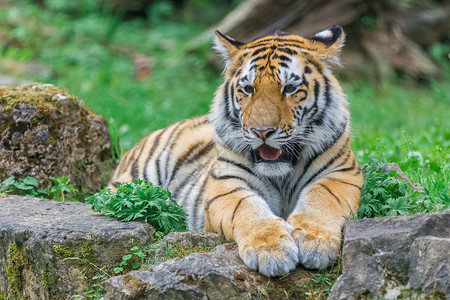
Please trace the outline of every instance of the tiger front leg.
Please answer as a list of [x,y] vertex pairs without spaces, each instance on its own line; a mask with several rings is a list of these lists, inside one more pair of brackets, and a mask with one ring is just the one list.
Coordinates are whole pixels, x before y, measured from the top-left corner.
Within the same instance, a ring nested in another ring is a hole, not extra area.
[[340,252],[341,238],[341,229],[346,218],[357,211],[360,201],[360,191],[362,183],[362,179],[353,180],[347,179],[328,178],[312,185],[303,192],[300,196],[299,203],[295,211],[290,216],[287,221],[294,228],[292,235],[299,249],[299,261],[304,267],[312,269],[322,269],[335,262]]
[[261,197],[245,188],[237,186],[226,188],[218,186],[212,189],[216,192],[209,195],[209,199],[205,202],[206,221],[205,223],[207,231],[213,231],[222,234],[227,238],[237,242],[240,256],[246,265],[252,269],[259,271],[263,275],[271,277],[284,275],[295,268],[298,262],[298,249],[294,240],[291,235],[293,228],[284,220],[275,216],[271,211],[267,204]]

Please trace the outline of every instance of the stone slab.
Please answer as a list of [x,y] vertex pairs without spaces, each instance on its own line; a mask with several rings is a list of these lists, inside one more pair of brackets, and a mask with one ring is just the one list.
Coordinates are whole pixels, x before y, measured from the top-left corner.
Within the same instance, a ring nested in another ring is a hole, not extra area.
[[[105,267],[110,269],[119,265],[123,255],[129,251],[132,246],[131,240],[143,243],[152,241],[153,228],[146,223],[134,222],[121,222],[115,219],[93,213],[89,206],[76,202],[59,202],[51,200],[16,196],[11,196],[6,198],[0,198],[0,283],[1,293],[7,293],[11,299],[24,295],[30,299],[70,299],[73,294],[82,294],[90,281],[89,276],[95,273],[99,273],[97,268]],[[13,286],[14,276],[20,284]]]

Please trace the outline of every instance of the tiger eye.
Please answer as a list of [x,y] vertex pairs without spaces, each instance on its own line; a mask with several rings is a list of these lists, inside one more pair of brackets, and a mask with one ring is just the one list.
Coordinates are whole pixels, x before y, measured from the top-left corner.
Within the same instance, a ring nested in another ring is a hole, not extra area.
[[295,85],[289,84],[285,86],[283,92],[286,94],[293,93],[296,89],[296,87],[294,86]]
[[254,89],[253,86],[249,85],[247,85],[243,88],[244,90],[247,94],[252,94],[254,93]]

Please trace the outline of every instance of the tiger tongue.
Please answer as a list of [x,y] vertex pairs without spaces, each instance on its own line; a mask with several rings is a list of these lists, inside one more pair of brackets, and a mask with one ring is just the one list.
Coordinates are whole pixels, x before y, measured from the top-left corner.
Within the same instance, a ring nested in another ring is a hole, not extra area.
[[259,147],[258,148],[260,156],[265,160],[270,160],[270,161],[278,159],[282,153],[281,149],[277,149],[269,146],[266,144],[264,144]]

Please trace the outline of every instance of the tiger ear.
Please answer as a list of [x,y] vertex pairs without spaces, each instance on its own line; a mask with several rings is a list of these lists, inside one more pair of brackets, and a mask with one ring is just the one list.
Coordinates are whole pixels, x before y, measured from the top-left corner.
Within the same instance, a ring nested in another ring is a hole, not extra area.
[[320,32],[309,38],[308,38],[311,42],[312,50],[316,52],[320,57],[335,64],[339,64],[339,60],[338,56],[341,48],[343,47],[345,40],[345,34],[341,26],[335,25]]
[[221,55],[225,62],[225,69],[231,62],[232,58],[240,49],[244,44],[244,43],[238,41],[230,37],[223,34],[217,30],[215,32],[216,35],[214,41],[214,46],[213,48]]

